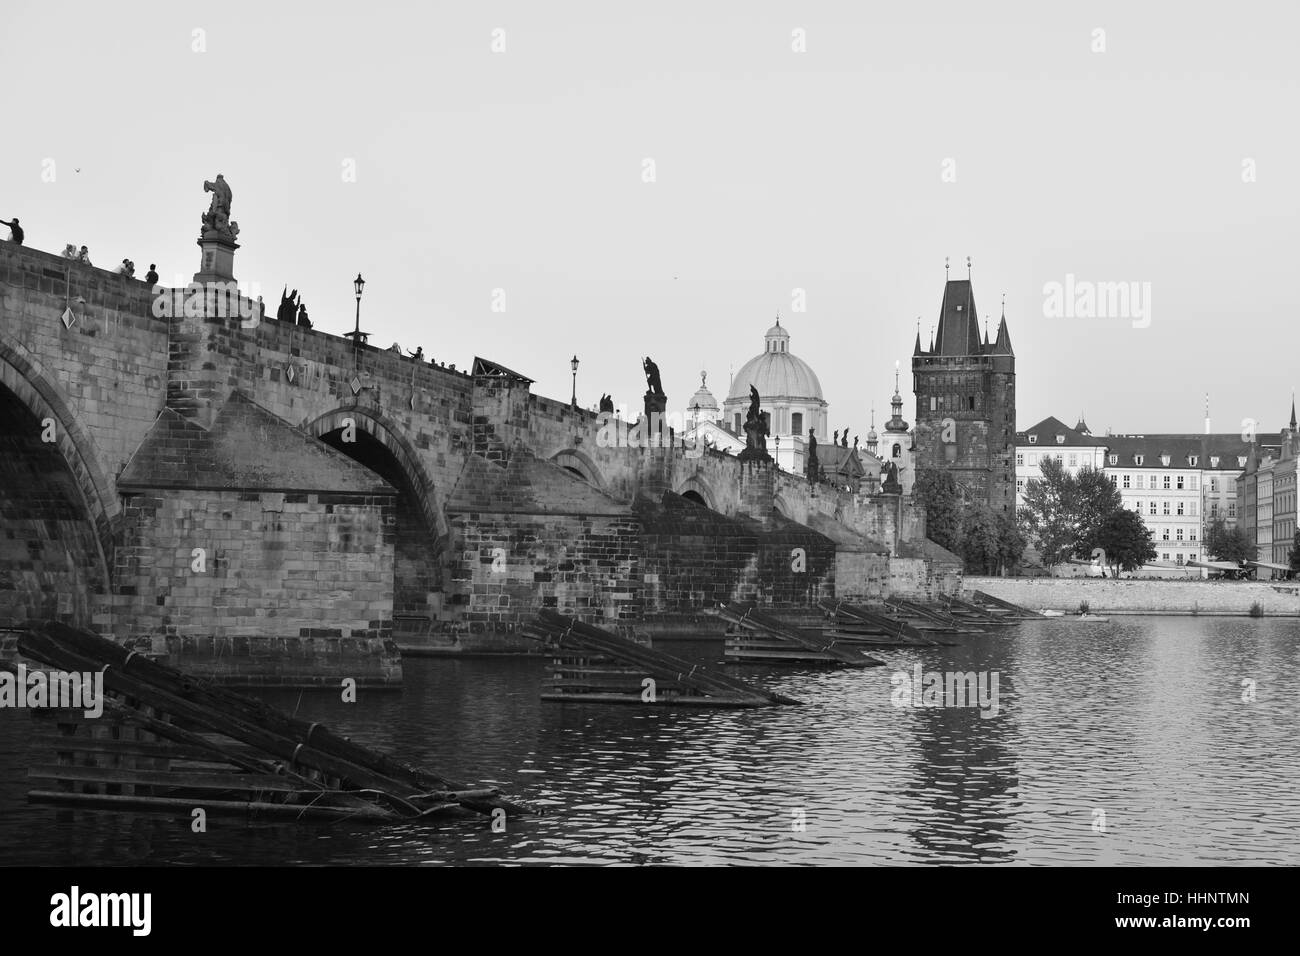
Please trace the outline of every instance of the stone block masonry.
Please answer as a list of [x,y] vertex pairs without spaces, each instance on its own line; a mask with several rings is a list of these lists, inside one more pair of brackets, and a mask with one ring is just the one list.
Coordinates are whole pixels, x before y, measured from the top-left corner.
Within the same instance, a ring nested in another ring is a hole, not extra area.
[[967,591],[978,590],[1034,610],[1045,609],[1075,611],[1081,602],[1086,601],[1091,612],[1113,614],[1165,614],[1180,615],[1201,614],[1241,616],[1249,615],[1252,604],[1259,603],[1266,616],[1300,616],[1300,595],[1292,585],[1239,581],[1199,581],[1081,578],[1012,578],[968,577],[963,584]]
[[[375,661],[376,680],[387,680],[384,643],[394,623],[490,649],[508,647],[511,628],[543,606],[618,626],[698,613],[710,600],[757,600],[776,607],[805,604],[837,592],[869,598],[895,587],[926,596],[955,586],[946,558],[924,548],[924,520],[909,498],[850,495],[710,450],[609,446],[599,440],[600,415],[531,392],[531,380],[482,359],[465,373],[265,317],[256,325],[228,313],[159,312],[146,284],[32,249],[0,242],[0,443],[8,454],[0,467],[0,626],[51,616],[197,660],[249,682],[259,673],[288,681],[294,667],[313,680],[330,657]],[[204,547],[206,580],[195,578],[193,550]],[[49,420],[53,441],[36,433]]]

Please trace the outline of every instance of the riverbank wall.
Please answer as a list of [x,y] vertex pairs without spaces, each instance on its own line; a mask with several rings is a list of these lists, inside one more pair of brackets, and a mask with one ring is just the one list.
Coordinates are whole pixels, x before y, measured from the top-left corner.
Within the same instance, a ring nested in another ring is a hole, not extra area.
[[1265,616],[1300,617],[1300,589],[1293,585],[1241,581],[1119,580],[1093,578],[1010,578],[967,576],[963,583],[966,596],[977,590],[1034,610],[1046,609],[1074,612],[1085,600],[1093,613],[1144,615],[1249,615],[1253,604],[1258,603]]

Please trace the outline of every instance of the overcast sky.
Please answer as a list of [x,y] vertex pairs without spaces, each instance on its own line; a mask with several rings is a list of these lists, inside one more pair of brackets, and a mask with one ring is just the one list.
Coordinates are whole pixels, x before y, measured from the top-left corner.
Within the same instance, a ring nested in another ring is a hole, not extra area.
[[[29,3],[6,0],[0,10],[6,129],[0,156],[0,218],[21,217],[29,245],[52,251],[83,242],[101,267],[132,257],[140,275],[155,261],[165,283],[196,272],[204,180],[225,174],[241,231],[234,271],[275,305],[283,283],[300,289],[317,328],[340,333],[353,327],[352,277],[364,273],[363,329],[463,367],[480,354],[536,378],[535,392],[568,399],[571,355],[579,354],[578,401],[593,406],[602,391],[635,406],[644,387],[640,356],[658,361],[672,409],[686,405],[703,367],[720,402],[731,371],[757,353],[778,310],[799,354],[821,377],[832,427],[866,432],[870,402],[884,421],[896,359],[903,359],[906,417],[914,416],[907,371],[918,315],[926,337],[939,309],[947,255],[958,278],[972,256],[977,307],[995,332],[1002,293],[1018,363],[1018,426],[1085,413],[1094,431],[1200,431],[1206,390],[1217,432],[1252,417],[1274,430],[1285,417],[1298,373],[1296,305],[1287,292],[1297,265],[1297,9],[1294,4],[1037,4],[778,3]],[[1151,283],[1150,319],[1045,316],[1045,283],[1083,281]],[[806,290],[806,312],[793,312],[794,289]],[[504,289],[506,312],[492,312],[494,289]]]

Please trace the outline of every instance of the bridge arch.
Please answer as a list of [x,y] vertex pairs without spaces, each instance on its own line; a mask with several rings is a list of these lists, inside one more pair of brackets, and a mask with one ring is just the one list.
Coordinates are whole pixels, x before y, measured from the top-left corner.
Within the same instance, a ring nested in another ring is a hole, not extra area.
[[607,484],[599,468],[589,456],[575,448],[569,448],[561,451],[552,456],[550,460],[554,464],[567,470],[603,491],[608,491]]
[[[306,424],[307,432],[385,479],[398,490],[394,512],[393,616],[395,632],[422,633],[432,624],[441,605],[445,545],[448,539],[446,521],[435,492],[435,487],[416,452],[398,426],[376,410],[348,406],[327,413]],[[355,431],[349,438],[349,425]]]
[[[446,521],[438,502],[435,484],[420,460],[414,448],[395,423],[378,411],[359,407],[344,407],[321,415],[306,426],[306,430],[314,437],[323,440],[334,432],[341,432],[350,418],[357,430],[368,435],[384,448],[396,463],[418,497],[421,511],[440,542],[447,537]],[[335,447],[352,457],[347,447]]]
[[20,618],[55,618],[78,625],[92,626],[94,595],[107,595],[111,589],[111,566],[120,506],[100,466],[94,443],[56,388],[25,348],[0,334],[0,499],[5,502],[4,534],[0,534],[0,617],[10,623],[21,623]]
[[678,483],[674,491],[678,495],[703,505],[713,511],[718,511],[718,497],[706,480],[694,473]]

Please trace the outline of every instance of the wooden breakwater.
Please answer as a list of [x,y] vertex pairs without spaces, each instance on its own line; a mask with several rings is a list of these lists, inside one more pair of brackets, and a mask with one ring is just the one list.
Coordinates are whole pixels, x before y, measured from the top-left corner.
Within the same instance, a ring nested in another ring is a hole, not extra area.
[[[189,813],[195,807],[216,814],[295,819],[411,820],[456,810],[518,814],[527,810],[505,799],[497,789],[461,785],[335,734],[323,725],[293,717],[262,702],[176,670],[91,633],[52,623],[26,631],[17,642],[22,656],[63,673],[102,677],[102,715],[92,716],[78,709],[35,709],[32,714],[47,727],[40,741],[49,748],[50,759],[31,768],[29,776],[49,783],[29,793],[32,801],[103,809]],[[16,674],[26,665],[5,665]]]
[[603,629],[544,610],[522,633],[543,643],[552,659],[542,699],[550,701],[713,707],[757,707],[801,702],[716,672],[706,666],[655,650]]

